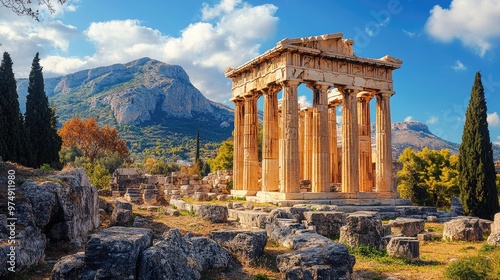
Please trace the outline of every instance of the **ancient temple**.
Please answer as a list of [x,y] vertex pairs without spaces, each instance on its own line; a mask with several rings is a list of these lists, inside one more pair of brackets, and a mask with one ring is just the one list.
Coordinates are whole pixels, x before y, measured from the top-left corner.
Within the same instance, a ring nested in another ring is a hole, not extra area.
[[[233,194],[237,196],[254,196],[271,200],[284,200],[354,198],[398,198],[393,185],[393,169],[391,141],[390,99],[393,93],[392,71],[401,67],[402,61],[390,56],[374,59],[355,56],[352,47],[355,41],[342,38],[342,33],[294,39],[285,39],[277,43],[275,47],[237,68],[227,68],[225,76],[232,79],[232,101],[235,105]],[[297,87],[305,83],[312,92],[313,108],[299,108]],[[258,143],[258,115],[257,102],[260,97],[264,98],[263,119],[262,162],[259,164]],[[376,140],[374,152],[372,157],[370,107],[370,100],[376,101]],[[336,106],[342,107],[342,134],[341,145],[337,145]],[[310,190],[304,191],[299,185],[304,181],[310,181]],[[279,91],[282,99],[278,102]]]

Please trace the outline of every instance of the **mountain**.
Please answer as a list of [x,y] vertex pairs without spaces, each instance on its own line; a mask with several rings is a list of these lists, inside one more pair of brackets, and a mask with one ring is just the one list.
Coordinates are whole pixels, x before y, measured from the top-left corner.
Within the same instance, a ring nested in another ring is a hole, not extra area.
[[[107,124],[118,128],[122,136],[127,142],[134,153],[139,153],[146,148],[150,149],[158,147],[166,148],[168,154],[168,147],[184,146],[184,151],[178,153],[179,158],[185,158],[192,148],[192,144],[198,129],[202,142],[219,142],[230,137],[233,129],[233,110],[221,104],[211,101],[204,97],[202,93],[192,85],[187,74],[181,66],[171,65],[149,58],[144,58],[124,64],[118,64],[81,71],[65,76],[45,79],[45,90],[50,102],[56,106],[59,119],[61,123],[75,115],[82,118],[96,117],[101,125]],[[20,104],[25,104],[28,83],[28,79],[19,79],[18,84],[18,93],[20,97]]]
[[[425,147],[436,150],[445,149],[449,149],[453,154],[458,154],[459,150],[459,144],[444,140],[435,135],[429,130],[428,126],[422,123],[414,121],[409,122],[392,123],[392,140],[393,158],[397,159],[402,152],[407,146],[419,151]],[[500,145],[493,144],[493,152],[495,160],[500,160]],[[372,142],[375,143],[375,126],[372,124]]]

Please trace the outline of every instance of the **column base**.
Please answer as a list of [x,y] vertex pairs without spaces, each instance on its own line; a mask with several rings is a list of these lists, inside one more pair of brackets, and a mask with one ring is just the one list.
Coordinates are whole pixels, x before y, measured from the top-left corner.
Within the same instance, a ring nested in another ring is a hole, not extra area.
[[354,193],[338,192],[309,192],[287,193],[276,192],[258,191],[256,194],[256,198],[270,201],[277,200],[275,201],[284,200],[314,200],[337,199],[390,199],[399,198],[399,194],[391,192],[358,192]]
[[254,196],[256,195],[258,191],[244,190],[231,190],[231,195],[233,195],[235,197],[240,197]]

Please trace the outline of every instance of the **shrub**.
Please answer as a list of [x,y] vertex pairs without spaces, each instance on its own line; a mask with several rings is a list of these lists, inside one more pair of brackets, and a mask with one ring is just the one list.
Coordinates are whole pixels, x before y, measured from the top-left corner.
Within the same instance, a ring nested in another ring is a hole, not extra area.
[[491,270],[491,261],[486,258],[482,256],[473,256],[460,259],[452,263],[446,270],[445,274],[448,279],[459,280],[476,280],[486,279],[486,277]]
[[269,278],[269,277],[263,274],[260,273],[256,275],[253,279],[254,280],[268,280]]

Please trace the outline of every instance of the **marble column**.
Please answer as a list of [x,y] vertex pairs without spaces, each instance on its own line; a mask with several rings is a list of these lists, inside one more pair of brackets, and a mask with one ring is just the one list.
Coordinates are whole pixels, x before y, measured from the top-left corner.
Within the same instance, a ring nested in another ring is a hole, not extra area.
[[327,92],[330,86],[316,83],[306,85],[313,90],[313,101],[312,136],[312,166],[311,189],[312,192],[330,192],[329,175],[329,159],[328,126],[328,99]]
[[380,92],[376,94],[376,148],[377,152],[376,165],[376,192],[392,192],[392,184],[393,168],[392,157],[391,134],[390,98],[395,92],[390,91],[388,92]]
[[234,112],[234,140],[233,163],[233,190],[243,190],[243,160],[244,148],[243,144],[244,126],[244,103],[242,98],[238,98],[231,100],[235,103]]
[[338,149],[337,140],[338,142],[337,133],[337,115],[336,113],[337,107],[340,103],[340,101],[334,101],[329,104],[328,112],[329,136],[329,141],[330,163],[330,173],[329,171],[330,179],[330,183],[336,184],[340,182],[339,170],[338,157]]
[[312,131],[313,111],[310,107],[302,110],[304,117],[304,129],[302,133],[304,138],[303,153],[304,153],[303,158],[303,163],[302,167],[303,171],[303,175],[302,179],[307,180],[312,180]]
[[280,89],[277,85],[272,85],[264,91],[264,104],[263,127],[262,156],[262,191],[279,191],[279,136],[278,113],[278,102],[277,95]]
[[304,138],[305,140],[304,133],[305,129],[304,131],[305,111],[300,109],[299,114],[299,153],[300,171],[300,175],[299,177],[302,181],[304,178],[304,149],[305,143]]
[[357,102],[356,98],[357,90],[341,87],[337,89],[342,95],[342,143],[342,169],[341,188],[342,192],[355,193],[359,192],[359,167],[358,163],[359,149],[359,141],[358,132],[359,134],[357,115]]
[[258,145],[258,116],[257,105],[258,93],[252,92],[244,97],[245,106],[244,139],[243,143],[244,149],[243,181],[243,190],[247,191],[247,194],[254,194],[261,189],[258,183],[259,175]]
[[358,111],[359,133],[359,182],[360,192],[371,192],[373,185],[373,168],[372,159],[371,136],[370,109],[370,101],[372,97],[371,93],[367,92],[362,92],[358,94]]
[[284,81],[282,84],[282,93],[281,112],[282,116],[280,146],[280,170],[279,174],[280,184],[280,191],[287,193],[296,193],[300,192],[299,180],[300,170],[299,162],[298,133],[298,93],[297,88],[300,82],[296,81]]

